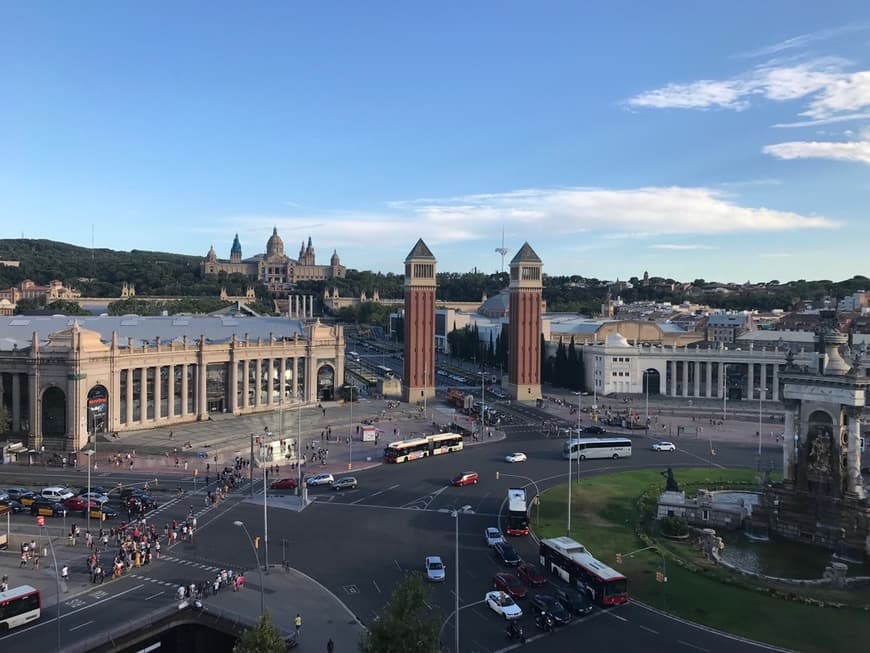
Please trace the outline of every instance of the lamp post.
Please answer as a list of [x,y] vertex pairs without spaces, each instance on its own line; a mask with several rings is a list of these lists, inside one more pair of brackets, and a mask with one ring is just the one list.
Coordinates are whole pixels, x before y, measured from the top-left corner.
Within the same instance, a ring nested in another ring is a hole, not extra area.
[[259,575],[260,585],[260,611],[261,615],[265,612],[264,597],[264,588],[262,571],[260,567],[259,556],[257,549],[243,521],[237,520],[233,522],[234,525],[243,529],[248,539],[254,553],[256,562],[256,567]]
[[95,454],[95,449],[88,449],[85,453],[87,456],[87,481],[88,495],[86,499],[87,522],[86,527],[88,533],[90,533],[90,520],[91,516],[90,493],[92,492],[91,487],[91,469],[92,459]]
[[459,613],[460,606],[459,579],[459,515],[471,511],[471,505],[465,505],[460,508],[453,510],[450,514],[455,520],[455,625],[455,648],[454,653],[459,653],[460,634]]
[[53,548],[53,544],[44,522],[44,518],[40,516],[37,520],[38,525],[42,528],[44,535],[48,541],[50,550],[52,557],[56,575],[57,613],[56,619],[57,627],[56,635],[57,641],[57,650],[61,652],[61,629],[60,625],[61,613],[61,587],[60,582],[61,578],[55,553]]
[[264,463],[263,468],[263,483],[264,487],[263,496],[263,511],[264,533],[264,569],[266,574],[269,574],[268,561],[268,527],[267,504],[267,467]]
[[[353,428],[353,413],[352,415],[354,399],[355,387],[351,382],[350,389],[350,420],[348,442],[349,448],[348,471],[352,470],[352,454]],[[424,395],[424,401],[425,399],[425,393]],[[424,384],[425,386],[425,379]]]

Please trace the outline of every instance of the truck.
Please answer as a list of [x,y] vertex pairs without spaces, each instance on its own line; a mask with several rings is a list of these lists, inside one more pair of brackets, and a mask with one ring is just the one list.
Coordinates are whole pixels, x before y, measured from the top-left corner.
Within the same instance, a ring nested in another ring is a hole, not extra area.
[[508,519],[506,533],[513,536],[521,536],[529,534],[528,521],[528,513],[525,488],[512,488],[507,491],[508,513]]

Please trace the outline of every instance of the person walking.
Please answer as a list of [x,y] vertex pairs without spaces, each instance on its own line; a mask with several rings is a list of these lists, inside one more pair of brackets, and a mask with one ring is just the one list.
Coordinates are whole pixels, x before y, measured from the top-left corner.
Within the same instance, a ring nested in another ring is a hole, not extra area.
[[327,653],[334,653],[334,644],[332,639],[330,638],[327,643]]
[[302,622],[302,618],[300,613],[297,614],[294,620],[295,630],[297,640],[301,634]]

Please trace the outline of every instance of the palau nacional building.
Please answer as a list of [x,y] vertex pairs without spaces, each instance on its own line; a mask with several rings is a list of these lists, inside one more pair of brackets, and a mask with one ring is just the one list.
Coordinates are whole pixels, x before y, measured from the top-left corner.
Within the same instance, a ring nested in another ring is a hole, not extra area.
[[330,400],[344,375],[344,339],[342,327],[277,317],[195,316],[146,317],[132,315],[117,317],[20,316],[0,317],[0,395],[8,416],[12,435],[20,436],[29,448],[71,451],[86,447],[89,433],[147,429],[206,419],[214,413],[240,415],[273,410],[282,402]]

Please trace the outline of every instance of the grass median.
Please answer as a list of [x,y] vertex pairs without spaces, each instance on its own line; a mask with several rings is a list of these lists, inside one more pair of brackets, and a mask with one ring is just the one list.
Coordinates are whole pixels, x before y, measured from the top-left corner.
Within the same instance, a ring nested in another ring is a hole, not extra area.
[[[641,534],[649,527],[650,507],[643,497],[655,499],[664,488],[664,480],[657,470],[642,470],[583,479],[580,484],[572,483],[571,537],[585,545],[596,557],[629,577],[631,595],[645,603],[708,626],[756,640],[808,653],[855,650],[856,642],[870,642],[870,613],[858,607],[822,607],[770,596],[767,590],[757,588],[751,579],[737,578],[710,565],[690,563],[692,570],[677,564],[676,558],[691,559],[693,555],[684,545],[660,544],[673,555],[667,555],[667,583],[656,582],[656,572],[662,570],[663,557],[654,551],[643,551],[631,556],[625,555],[649,545],[649,539]],[[534,510],[531,522],[537,535],[542,538],[565,535],[567,526],[567,487],[563,485],[544,492],[540,505],[540,519]],[[755,483],[756,473],[748,470],[699,468],[675,470],[679,484],[714,488]],[[615,564],[616,553],[624,554],[622,564]],[[862,606],[866,592],[858,592]],[[796,588],[792,591],[799,594],[804,590]]]

